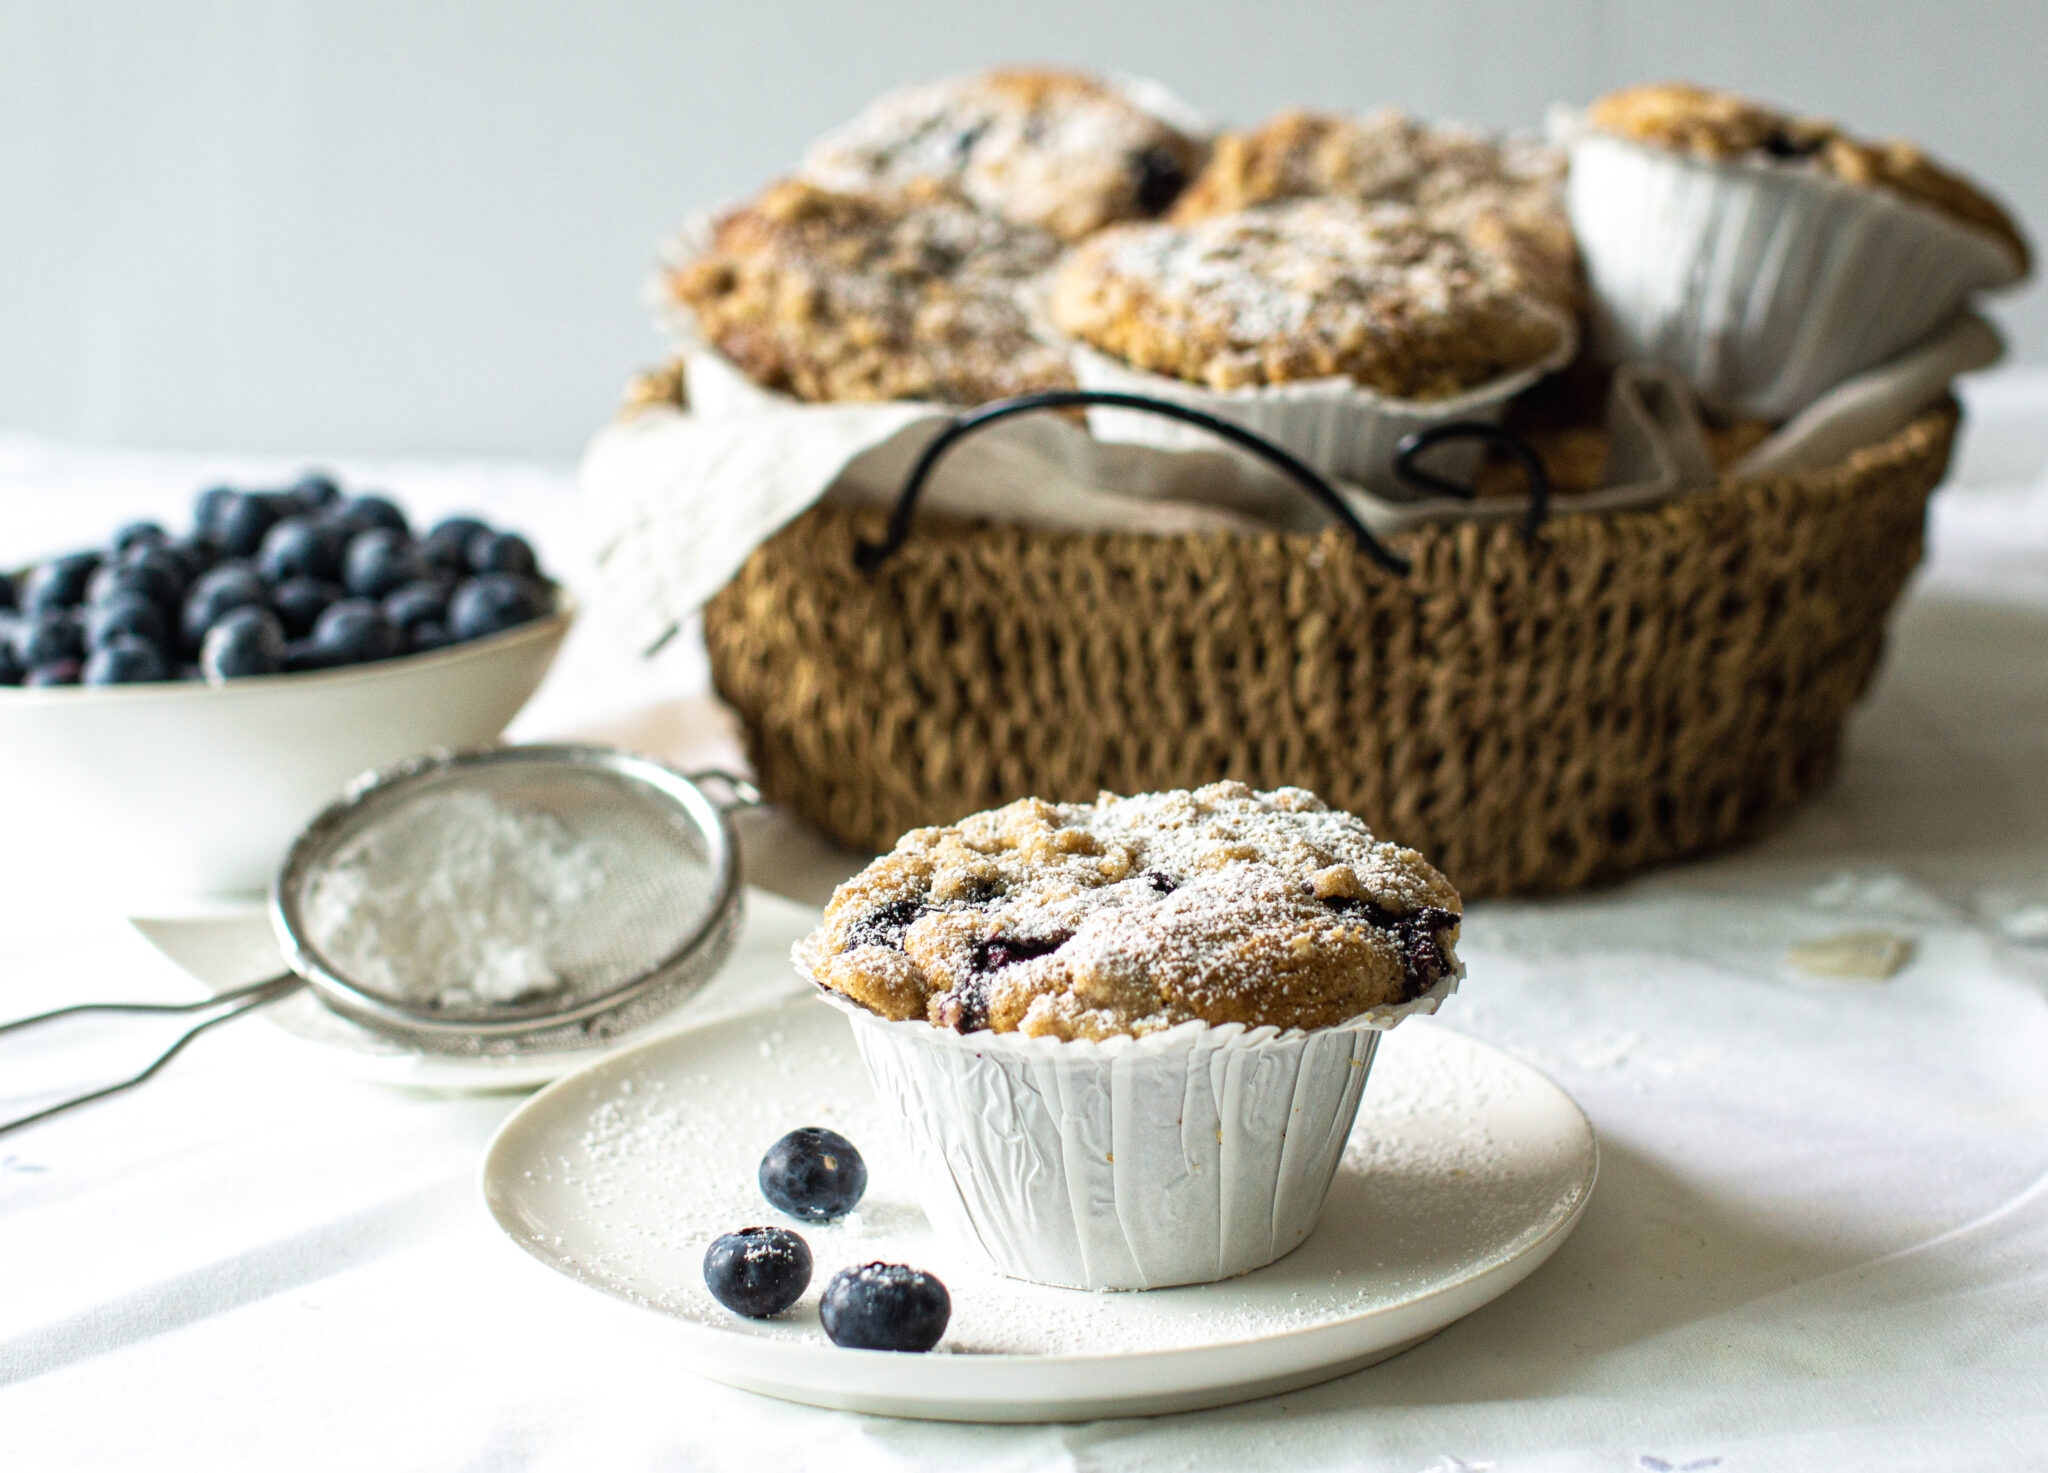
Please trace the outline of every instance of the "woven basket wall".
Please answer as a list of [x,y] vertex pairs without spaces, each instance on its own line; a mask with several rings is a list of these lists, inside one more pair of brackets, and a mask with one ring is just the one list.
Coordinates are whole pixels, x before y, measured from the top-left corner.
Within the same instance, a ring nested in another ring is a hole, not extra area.
[[881,535],[883,516],[817,506],[760,548],[705,612],[716,687],[743,718],[761,787],[850,847],[884,849],[902,832],[1030,794],[1065,801],[1238,778],[1258,787],[1304,785],[1431,857],[1468,896],[1571,889],[1755,835],[1779,820],[1832,774],[1845,716],[1874,673],[1888,610],[1920,556],[1927,497],[1943,475],[1959,415],[1951,402],[1826,472],[1717,488],[1650,511],[1556,517],[1532,549],[1506,524],[1468,522],[1412,532],[1393,541],[1416,565],[1405,582],[1370,565],[1341,534],[1244,536],[1051,533],[921,518],[907,546],[871,578],[853,568],[855,541]]

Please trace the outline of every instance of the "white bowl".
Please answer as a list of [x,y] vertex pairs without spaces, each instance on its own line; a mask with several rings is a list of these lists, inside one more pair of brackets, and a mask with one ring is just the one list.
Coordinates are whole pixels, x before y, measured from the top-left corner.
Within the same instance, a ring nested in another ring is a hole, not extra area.
[[37,878],[92,885],[97,892],[123,898],[192,897],[265,888],[298,830],[356,776],[432,748],[477,746],[494,741],[541,683],[574,617],[574,602],[564,590],[553,614],[497,635],[439,651],[325,672],[259,677],[213,686],[194,681],[86,688],[0,689],[0,808],[12,833],[36,835]]

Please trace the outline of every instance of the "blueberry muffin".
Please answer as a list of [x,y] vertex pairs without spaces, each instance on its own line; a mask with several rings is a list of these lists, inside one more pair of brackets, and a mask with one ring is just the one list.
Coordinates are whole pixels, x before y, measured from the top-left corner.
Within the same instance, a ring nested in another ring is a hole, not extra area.
[[1479,249],[1497,255],[1532,287],[1567,309],[1576,309],[1582,294],[1576,248],[1563,197],[1565,153],[1534,139],[1494,136],[1459,127],[1432,127],[1394,108],[1362,117],[1289,110],[1254,128],[1219,137],[1208,163],[1177,202],[1168,218],[1184,224],[1279,200],[1320,196],[1412,206]]
[[1204,142],[1144,110],[1118,90],[1090,76],[1050,70],[999,70],[904,88],[886,95],[810,148],[801,169],[803,176],[832,189],[895,188],[919,179],[947,184],[984,209],[1074,241],[1114,221],[1155,216],[1170,205],[1203,160]]
[[1377,840],[1361,821],[1296,788],[1262,793],[1225,781],[1199,789],[1056,805],[1029,798],[943,828],[918,829],[836,892],[804,957],[815,980],[886,1019],[922,1019],[942,1028],[1076,1039],[1148,1034],[1193,1020],[1304,1029],[1330,1027],[1373,1008],[1412,1001],[1454,971],[1461,903],[1457,892],[1419,853]]
[[895,193],[835,193],[803,181],[783,181],[717,223],[708,251],[669,273],[672,297],[693,311],[701,336],[756,383],[809,402],[923,400],[966,405],[1073,383],[1062,353],[1035,333],[1017,297],[1022,284],[1052,266],[1061,245],[1046,231],[981,212],[948,191],[923,183]]
[[2008,211],[1969,181],[1939,166],[1918,146],[1903,140],[1861,141],[1829,121],[1791,115],[1733,94],[1676,82],[1642,85],[1611,93],[1591,104],[1585,122],[1595,129],[1695,158],[1766,163],[1825,176],[1851,184],[1880,189],[1934,209],[1999,241],[2023,274],[2030,266],[2029,246]]
[[1061,331],[1129,366],[1219,391],[1316,379],[1348,378],[1364,389],[1403,400],[1443,399],[1543,361],[1571,339],[1569,318],[1492,256],[1411,206],[1316,198],[1291,200],[1183,224],[1161,223],[1112,227],[1071,251],[1056,280],[1050,306]]

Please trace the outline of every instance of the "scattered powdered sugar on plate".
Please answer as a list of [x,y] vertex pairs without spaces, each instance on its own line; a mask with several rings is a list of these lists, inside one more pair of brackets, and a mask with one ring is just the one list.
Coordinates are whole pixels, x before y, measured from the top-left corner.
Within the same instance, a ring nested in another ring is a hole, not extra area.
[[[1059,1355],[1124,1354],[1239,1342],[1341,1321],[1442,1289],[1518,1256],[1570,1218],[1590,1183],[1589,1164],[1576,1142],[1511,1139],[1536,1080],[1444,1031],[1406,1030],[1386,1038],[1320,1228],[1299,1251],[1236,1281],[1139,1293],[1090,1293],[1005,1280],[937,1239],[916,1202],[910,1167],[834,1012],[805,1000],[653,1045],[591,1075],[494,1150],[494,1170],[517,1168],[515,1237],[563,1271],[604,1291],[704,1328],[800,1344],[825,1344],[816,1306],[824,1286],[839,1269],[873,1261],[906,1263],[936,1273],[950,1291],[954,1315],[940,1350],[956,1354]],[[824,1125],[852,1139],[869,1164],[870,1190],[856,1212],[833,1224],[784,1219],[757,1191],[759,1157],[782,1134],[803,1125]],[[744,1321],[719,1307],[702,1284],[702,1256],[713,1237],[763,1223],[791,1228],[809,1243],[815,1266],[812,1284],[795,1309],[771,1321]]]

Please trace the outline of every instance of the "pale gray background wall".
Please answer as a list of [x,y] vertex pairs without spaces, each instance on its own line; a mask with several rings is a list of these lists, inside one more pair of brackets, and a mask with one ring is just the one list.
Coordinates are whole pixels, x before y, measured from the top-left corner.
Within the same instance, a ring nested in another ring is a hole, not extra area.
[[[1552,99],[1582,100],[1623,82],[1679,75],[1753,91],[1875,131],[1908,134],[1998,187],[2037,229],[2048,230],[2048,109],[2040,101],[2048,9],[2043,0],[1273,0],[1026,0],[998,7],[905,0],[730,0],[721,4],[461,0],[0,0],[0,427],[81,441],[262,450],[572,455],[656,343],[637,300],[657,240],[691,207],[744,193],[794,160],[806,140],[894,82],[1015,58],[1150,72],[1224,120],[1252,120],[1289,101],[1347,108],[1394,102],[1434,115],[1532,127]],[[2048,363],[2048,299],[2035,290],[2001,310],[2022,361]]]

